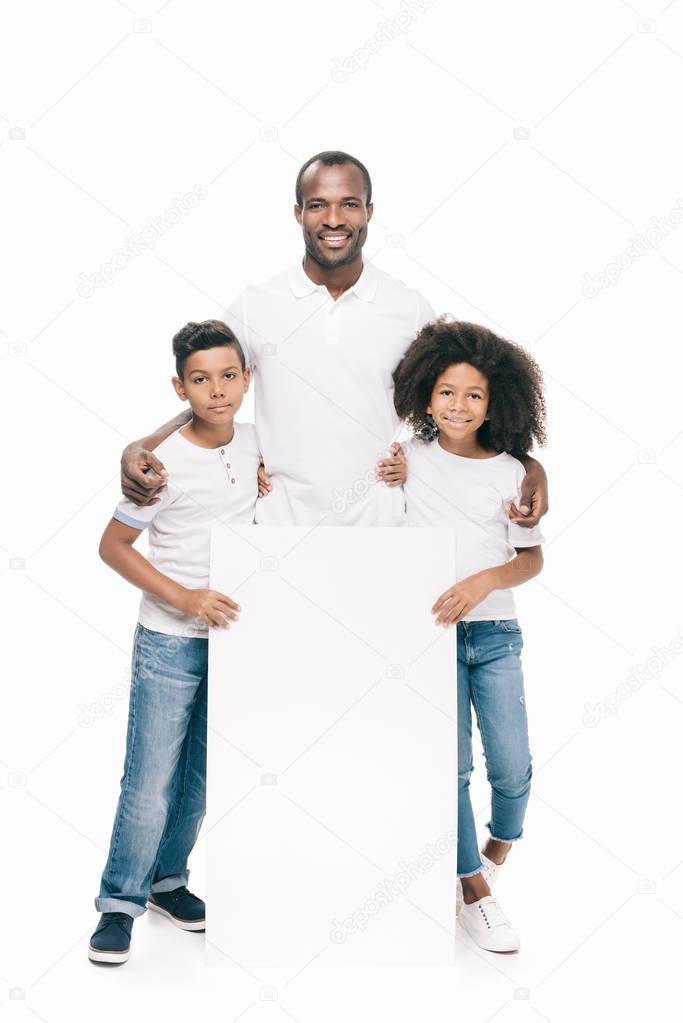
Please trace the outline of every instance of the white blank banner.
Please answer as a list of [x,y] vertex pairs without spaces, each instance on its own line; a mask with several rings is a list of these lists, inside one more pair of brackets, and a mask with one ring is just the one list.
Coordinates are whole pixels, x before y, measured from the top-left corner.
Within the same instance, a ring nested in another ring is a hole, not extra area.
[[362,964],[452,964],[454,960],[457,780],[455,629],[438,630],[429,611],[436,597],[454,582],[455,540],[450,530],[397,528],[280,528],[216,526],[212,539],[211,586],[233,597],[243,607],[239,623],[211,634],[209,672],[208,811],[204,833],[208,844],[207,961],[210,965],[283,966]]

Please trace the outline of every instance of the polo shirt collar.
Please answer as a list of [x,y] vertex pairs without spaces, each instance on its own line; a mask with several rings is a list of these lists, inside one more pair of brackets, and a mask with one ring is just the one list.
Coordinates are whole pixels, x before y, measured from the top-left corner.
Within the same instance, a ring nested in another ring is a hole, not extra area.
[[[348,290],[364,301],[370,302],[374,300],[378,284],[378,272],[370,261],[364,260],[361,274],[358,281]],[[288,276],[290,289],[296,298],[303,298],[324,287],[313,282],[304,271],[302,262],[298,262],[290,270]]]

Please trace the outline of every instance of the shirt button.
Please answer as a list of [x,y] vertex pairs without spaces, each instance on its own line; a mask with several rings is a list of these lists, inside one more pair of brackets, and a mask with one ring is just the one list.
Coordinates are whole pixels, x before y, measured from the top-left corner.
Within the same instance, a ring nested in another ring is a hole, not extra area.
[[220,452],[221,455],[225,454],[224,453],[224,449],[221,449]]
[[230,468],[230,463],[226,463],[226,467],[229,468]]
[[232,482],[234,485],[235,481],[235,478],[232,478],[231,480],[231,484]]

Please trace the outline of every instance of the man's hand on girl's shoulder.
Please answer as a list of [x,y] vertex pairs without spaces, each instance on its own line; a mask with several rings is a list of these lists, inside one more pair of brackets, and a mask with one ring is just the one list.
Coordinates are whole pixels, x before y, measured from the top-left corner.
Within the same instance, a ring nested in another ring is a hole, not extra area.
[[405,454],[402,447],[399,443],[395,442],[389,447],[390,455],[377,463],[376,470],[376,478],[390,487],[394,487],[402,485],[406,481],[407,475],[407,466]]
[[530,528],[538,525],[542,516],[548,512],[548,480],[544,469],[540,462],[530,457],[525,460],[526,474],[522,480],[519,506],[511,502],[508,514],[511,521],[523,527]]

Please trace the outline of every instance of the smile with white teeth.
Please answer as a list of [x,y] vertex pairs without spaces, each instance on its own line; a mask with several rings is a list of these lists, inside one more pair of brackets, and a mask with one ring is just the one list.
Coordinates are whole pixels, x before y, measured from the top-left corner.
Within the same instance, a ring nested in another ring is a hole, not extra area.
[[345,241],[351,236],[347,234],[322,234],[322,240],[332,243],[337,243]]

